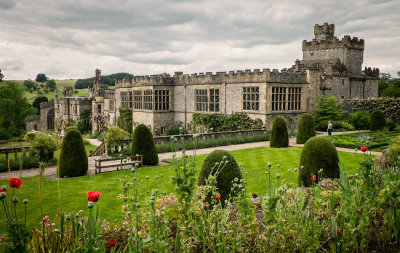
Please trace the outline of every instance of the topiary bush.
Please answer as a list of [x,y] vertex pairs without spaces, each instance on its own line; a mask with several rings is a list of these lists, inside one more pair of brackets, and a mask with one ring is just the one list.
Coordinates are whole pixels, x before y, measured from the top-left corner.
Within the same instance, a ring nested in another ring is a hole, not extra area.
[[208,178],[210,174],[215,175],[216,170],[212,171],[214,167],[217,162],[219,163],[226,157],[227,164],[223,168],[218,175],[216,179],[217,183],[216,187],[221,196],[221,203],[224,203],[226,199],[228,199],[230,194],[233,193],[231,190],[235,178],[238,178],[238,183],[242,179],[242,175],[239,166],[233,156],[228,152],[224,150],[215,150],[207,156],[203,163],[200,173],[198,181],[198,185],[205,185]]
[[143,164],[146,165],[157,165],[159,160],[158,159],[158,155],[154,142],[153,136],[149,128],[143,124],[139,124],[135,129],[133,134],[133,138],[131,152],[132,150],[132,155],[140,154],[143,155]]
[[88,169],[88,160],[85,149],[82,136],[79,131],[75,128],[68,128],[65,135],[63,140],[58,162],[60,178],[65,176],[72,177],[81,176],[86,174]]
[[296,139],[296,143],[299,144],[303,144],[309,139],[312,137],[316,136],[315,127],[315,123],[314,119],[311,114],[307,113],[306,113],[301,116],[301,117],[299,121],[297,134]]
[[271,134],[270,147],[280,148],[281,147],[287,147],[289,146],[289,142],[288,131],[286,122],[283,118],[278,116],[279,117],[276,117],[273,123],[272,130]]
[[383,130],[384,127],[386,127],[386,122],[385,117],[382,111],[374,110],[371,115],[370,126],[370,130],[373,131]]
[[321,168],[323,170],[322,177],[329,178],[340,178],[339,159],[337,151],[333,143],[329,139],[322,137],[311,137],[305,144],[303,148],[301,153],[299,166],[300,168],[298,179],[298,184],[302,185],[307,187],[311,185],[311,176],[319,177],[318,172]]

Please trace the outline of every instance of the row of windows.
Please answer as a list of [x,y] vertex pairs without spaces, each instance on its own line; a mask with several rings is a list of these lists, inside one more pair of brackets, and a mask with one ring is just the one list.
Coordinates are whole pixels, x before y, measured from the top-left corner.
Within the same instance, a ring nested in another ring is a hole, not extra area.
[[121,107],[124,108],[132,108],[133,104],[132,105],[133,100],[132,91],[122,91],[121,93],[120,91],[121,103]]
[[[145,91],[121,92],[121,96],[122,106],[124,107],[133,105],[134,109],[153,110],[153,106],[155,111],[169,111],[171,107],[171,95],[169,90],[143,90]],[[301,98],[302,88],[298,87],[272,87],[272,111],[301,110]],[[195,89],[195,111],[202,112],[220,112],[220,89],[212,88],[207,89]],[[259,87],[256,86],[252,87],[242,87],[242,110],[260,111],[260,94]]]

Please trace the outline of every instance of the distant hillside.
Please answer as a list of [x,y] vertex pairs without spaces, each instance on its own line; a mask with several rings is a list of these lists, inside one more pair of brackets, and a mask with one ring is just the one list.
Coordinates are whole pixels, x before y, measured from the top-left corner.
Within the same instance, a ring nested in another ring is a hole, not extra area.
[[[101,79],[102,84],[109,86],[115,86],[115,82],[116,80],[125,79],[129,79],[133,77],[133,75],[128,73],[116,73],[114,74],[107,75],[103,75],[102,74]],[[90,87],[92,87],[94,80],[95,77],[91,77],[91,78],[82,79],[78,79],[75,84],[75,89],[82,89]]]

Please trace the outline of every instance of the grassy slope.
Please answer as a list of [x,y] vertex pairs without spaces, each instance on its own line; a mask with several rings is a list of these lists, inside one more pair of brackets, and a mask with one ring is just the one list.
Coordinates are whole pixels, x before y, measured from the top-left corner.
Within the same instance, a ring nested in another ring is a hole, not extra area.
[[[120,178],[129,177],[132,181],[132,174],[129,169],[124,171],[114,172],[75,178],[70,178],[61,180],[61,190],[63,210],[68,213],[74,213],[82,209],[87,216],[87,191],[102,191],[100,201],[95,204],[101,206],[101,218],[111,221],[120,218],[120,210],[122,202],[116,198],[121,191]],[[293,168],[298,167],[301,148],[280,149],[264,148],[256,148],[231,152],[239,163],[246,165],[242,171],[244,178],[247,171],[248,189],[250,193],[266,194],[267,190],[267,184],[265,172],[267,162],[273,163],[272,173],[275,185],[277,181],[275,177],[276,173],[280,173],[281,177],[280,182],[286,181],[296,184],[297,174],[293,174]],[[146,194],[146,176],[149,176],[149,192],[153,189],[159,189],[159,191],[174,192],[174,187],[171,183],[171,178],[174,174],[173,164],[165,166],[145,167],[138,169],[138,175],[139,193]],[[24,184],[18,192],[20,201],[25,198],[29,198],[28,210],[29,216],[28,223],[31,225],[38,225],[41,217],[39,201],[38,181],[38,177],[24,178]],[[43,183],[43,215],[48,215],[54,220],[58,206],[58,200],[57,181],[50,181],[44,178]],[[344,163],[346,170],[349,174],[355,173],[358,166],[358,162],[363,156],[351,153],[339,152],[340,160]],[[206,156],[202,155],[197,157],[197,175]],[[8,181],[0,181],[0,184],[8,185]],[[0,223],[0,231],[5,229],[1,223]],[[4,213],[0,211],[1,218],[4,218]],[[277,163],[281,165],[280,169],[276,168]],[[159,175],[158,181],[154,178]],[[289,168],[292,172],[288,173]],[[141,180],[145,181],[142,185]]]

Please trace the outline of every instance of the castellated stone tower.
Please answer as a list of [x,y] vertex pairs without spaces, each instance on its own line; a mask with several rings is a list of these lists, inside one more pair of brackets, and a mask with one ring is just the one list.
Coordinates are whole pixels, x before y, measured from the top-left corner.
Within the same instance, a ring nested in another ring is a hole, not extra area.
[[356,37],[351,38],[350,36],[346,35],[340,40],[334,36],[335,26],[332,24],[325,23],[322,25],[315,24],[314,31],[315,38],[311,41],[304,40],[302,45],[303,53],[303,61],[327,61],[335,59],[339,59],[341,64],[343,64],[349,73],[350,74],[361,74],[362,70],[364,44],[364,40]]

